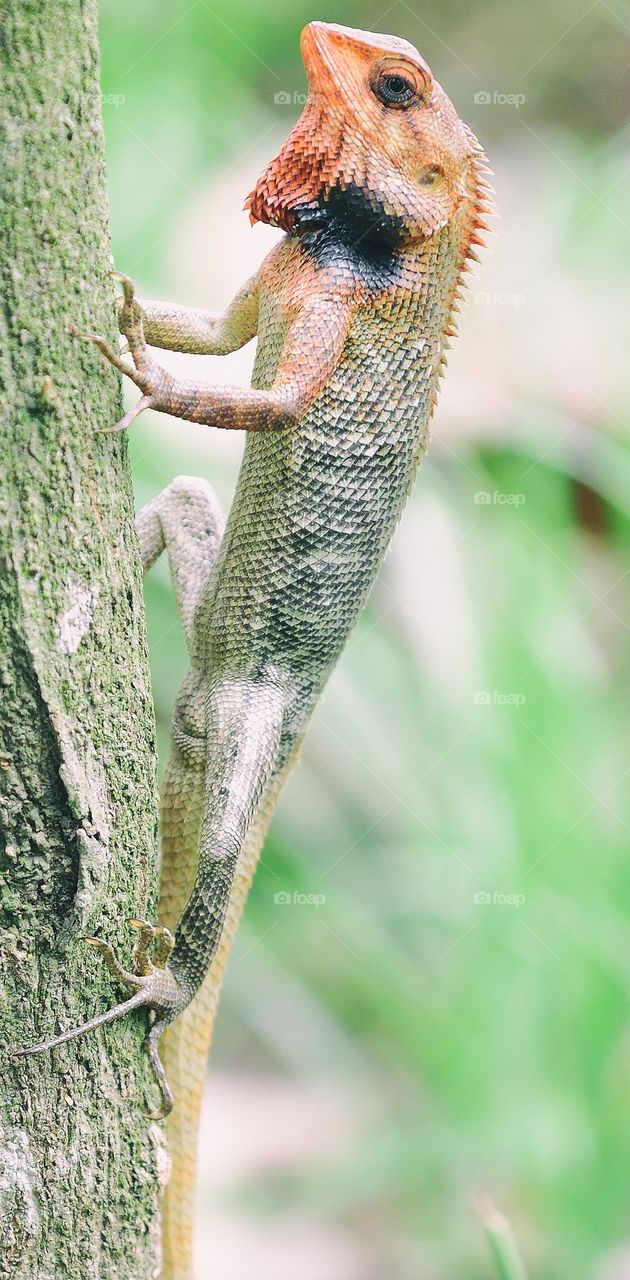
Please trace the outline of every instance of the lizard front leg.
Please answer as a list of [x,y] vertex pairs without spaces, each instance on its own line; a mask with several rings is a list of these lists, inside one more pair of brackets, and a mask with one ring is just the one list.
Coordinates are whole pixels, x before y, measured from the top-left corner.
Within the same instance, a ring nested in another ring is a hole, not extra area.
[[119,276],[123,289],[123,302],[119,315],[120,330],[125,334],[133,361],[131,366],[101,335],[75,332],[78,338],[94,343],[112,365],[132,380],[142,393],[141,398],[110,431],[126,429],[144,409],[149,408],[191,421],[224,429],[252,431],[277,431],[293,427],[325,383],[340,356],[352,313],[350,299],[344,296],[315,293],[296,315],[289,329],[273,383],[268,389],[215,386],[177,379],[155,361],[147,349],[142,306],[135,300],[133,284],[128,277]]
[[[145,301],[141,303],[145,338],[149,345],[171,350],[195,354],[223,355],[239,349],[256,335],[258,323],[258,272],[238,292],[223,314],[159,301]],[[120,318],[124,327],[126,302],[123,297],[120,301]],[[115,273],[115,277],[128,287],[133,284],[128,277]]]

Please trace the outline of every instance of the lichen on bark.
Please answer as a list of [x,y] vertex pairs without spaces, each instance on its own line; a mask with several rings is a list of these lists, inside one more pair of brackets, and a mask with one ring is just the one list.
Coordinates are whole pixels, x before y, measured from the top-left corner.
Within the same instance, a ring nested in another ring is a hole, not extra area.
[[96,0],[3,0],[0,27],[0,149],[3,172],[0,193],[0,727],[0,1277],[15,1280],[146,1280],[158,1272],[157,1200],[166,1165],[162,1129],[145,1116],[158,1099],[141,1045],[146,1026],[141,1013],[38,1058],[11,1063],[7,1049],[48,1037],[108,1007],[119,995],[96,953],[79,942],[81,933],[99,933],[127,957],[132,939],[124,918],[154,911],[157,814],[153,711],[148,674],[141,585],[125,439],[98,432],[121,416],[119,380],[95,350],[69,335],[68,324],[104,332],[115,342],[115,313],[107,226],[98,68]]

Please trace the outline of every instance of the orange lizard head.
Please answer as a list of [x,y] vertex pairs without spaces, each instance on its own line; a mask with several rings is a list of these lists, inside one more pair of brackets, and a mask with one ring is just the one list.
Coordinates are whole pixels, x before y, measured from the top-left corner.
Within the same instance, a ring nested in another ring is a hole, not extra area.
[[246,203],[252,222],[260,220],[292,231],[303,209],[326,205],[349,224],[356,223],[359,235],[370,232],[408,243],[430,237],[447,224],[464,203],[471,216],[464,218],[471,238],[475,240],[487,199],[481,191],[484,153],[417,51],[407,40],[314,21],[303,30],[301,44],[309,90],[304,110],[277,157],[268,165]]

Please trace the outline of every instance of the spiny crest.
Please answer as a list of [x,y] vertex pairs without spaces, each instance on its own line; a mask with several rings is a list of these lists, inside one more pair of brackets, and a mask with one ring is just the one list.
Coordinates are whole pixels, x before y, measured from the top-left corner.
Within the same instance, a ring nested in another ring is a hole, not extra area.
[[470,148],[470,157],[467,185],[467,216],[462,226],[458,266],[457,273],[452,292],[447,304],[448,321],[444,332],[436,384],[431,401],[431,414],[435,408],[437,402],[439,383],[445,372],[447,360],[447,351],[451,344],[449,339],[458,336],[457,317],[465,300],[464,294],[468,287],[464,278],[466,274],[472,272],[480,259],[475,247],[487,248],[484,233],[492,233],[493,229],[487,220],[497,216],[493,198],[494,192],[488,177],[492,175],[485,152],[471,129],[464,125]]

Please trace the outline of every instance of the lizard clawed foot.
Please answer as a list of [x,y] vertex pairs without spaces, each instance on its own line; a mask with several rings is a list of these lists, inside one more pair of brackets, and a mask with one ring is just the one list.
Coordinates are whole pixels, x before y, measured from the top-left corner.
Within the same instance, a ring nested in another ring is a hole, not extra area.
[[[133,962],[135,974],[148,975],[154,972],[155,968],[163,969],[174,946],[174,936],[166,927],[152,925],[144,919],[130,918],[127,923],[138,930],[140,935],[133,950]],[[155,958],[155,962],[151,962],[150,955],[151,948]]]
[[116,271],[111,271],[110,277],[121,284],[123,292],[122,297],[118,299],[118,320],[120,333],[127,339],[128,347],[137,368],[142,369],[149,360],[144,333],[144,315],[142,307],[135,297],[135,285],[129,276]]
[[119,963],[111,946],[97,937],[84,937],[84,942],[99,949],[109,971],[117,980],[133,989],[134,993],[131,997],[85,1023],[48,1040],[29,1047],[12,1050],[9,1056],[15,1059],[40,1054],[78,1037],[105,1024],[121,1018],[134,1009],[147,1006],[154,1014],[154,1020],[147,1037],[146,1046],[162,1096],[162,1106],[159,1111],[149,1113],[152,1119],[164,1118],[172,1108],[173,1098],[157,1048],[157,1042],[162,1031],[188,1003],[187,998],[166,963],[174,944],[173,936],[168,929],[152,925],[144,920],[132,919],[127,922],[139,930],[139,935],[133,954],[134,972],[128,971]]
[[[122,285],[123,295],[119,300],[118,317],[120,331],[127,340],[123,351],[116,351],[101,334],[78,331],[74,325],[69,325],[69,332],[80,340],[93,343],[107,360],[121,373],[130,378],[143,394],[140,400],[128,410],[114,426],[102,429],[102,433],[115,433],[127,429],[139,414],[148,408],[168,411],[170,401],[169,393],[173,380],[170,374],[154,361],[148,352],[144,332],[144,315],[142,307],[135,297],[135,287],[130,277],[114,271],[109,274]],[[122,358],[127,353],[132,355],[133,365]]]

